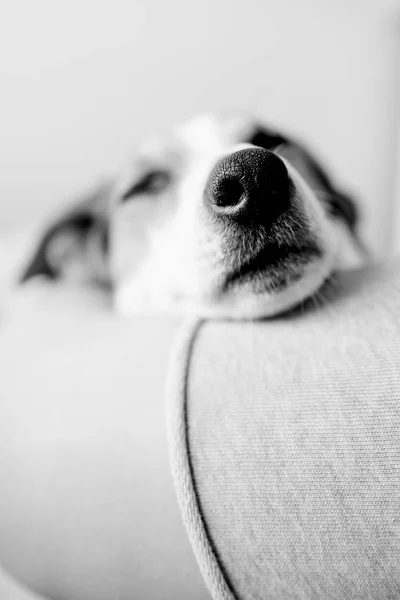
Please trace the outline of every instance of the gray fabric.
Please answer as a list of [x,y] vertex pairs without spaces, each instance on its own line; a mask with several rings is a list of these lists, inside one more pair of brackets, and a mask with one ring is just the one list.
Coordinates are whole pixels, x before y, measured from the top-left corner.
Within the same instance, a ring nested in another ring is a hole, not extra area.
[[218,559],[214,554],[202,516],[198,506],[195,485],[192,475],[189,453],[188,454],[186,400],[188,368],[194,340],[201,322],[192,322],[183,329],[181,335],[177,342],[177,357],[170,374],[169,391],[170,401],[167,405],[167,431],[171,462],[172,475],[175,482],[182,518],[195,552],[201,570],[212,596],[221,600],[233,600],[234,598],[221,570]]
[[[60,600],[204,600],[210,598],[183,527],[170,475],[164,417],[164,389],[171,343],[180,325],[180,319],[158,318],[121,319],[112,312],[101,294],[68,285],[54,285],[38,282],[20,292],[0,323],[0,564],[18,580],[45,597]],[[0,573],[0,600],[14,600],[10,586],[2,582]]]
[[[169,425],[171,452],[177,493],[186,527],[200,566],[214,598],[301,600],[326,599],[400,599],[400,271],[398,265],[342,275],[324,307],[264,323],[201,323],[192,328],[177,351],[171,370]],[[214,560],[214,569],[206,568]]]

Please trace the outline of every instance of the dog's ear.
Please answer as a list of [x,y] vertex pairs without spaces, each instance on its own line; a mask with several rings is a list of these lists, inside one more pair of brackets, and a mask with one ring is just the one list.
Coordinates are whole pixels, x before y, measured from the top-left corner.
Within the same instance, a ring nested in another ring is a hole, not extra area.
[[345,222],[352,232],[355,231],[358,221],[358,212],[354,200],[335,185],[326,170],[310,151],[302,144],[286,136],[269,129],[261,127],[255,131],[249,143],[274,151],[282,157],[287,159],[305,179],[319,198],[325,203],[328,209],[333,216],[340,218]]
[[111,181],[99,185],[81,198],[69,209],[52,221],[44,232],[20,277],[20,282],[23,283],[36,276],[41,275],[52,279],[63,278],[84,280],[110,286],[110,279],[108,265],[109,227],[109,216],[113,185]]

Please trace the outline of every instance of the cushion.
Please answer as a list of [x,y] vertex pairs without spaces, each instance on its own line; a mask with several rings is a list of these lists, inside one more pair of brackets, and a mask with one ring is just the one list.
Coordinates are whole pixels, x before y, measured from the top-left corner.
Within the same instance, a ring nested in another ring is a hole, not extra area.
[[[16,579],[46,597],[67,600],[101,600],[142,598],[148,600],[210,599],[183,527],[170,474],[164,412],[164,389],[171,342],[180,326],[180,319],[121,319],[113,313],[106,298],[94,290],[54,285],[39,281],[18,292],[3,311],[0,332],[0,563]],[[14,599],[5,592],[4,600]]]
[[[44,596],[73,600],[145,598],[149,600],[228,598],[391,598],[399,596],[399,470],[398,357],[400,272],[398,264],[340,275],[325,304],[320,297],[301,313],[259,323],[195,322],[183,326],[180,319],[154,318],[123,320],[112,312],[106,298],[92,290],[36,282],[17,294],[2,315],[0,334],[0,562],[13,576]],[[165,385],[171,348],[178,331],[170,369],[167,403],[165,407]]]
[[400,597],[400,263],[341,274],[335,283],[300,312],[264,322],[196,322],[189,325],[177,345],[172,362],[169,387],[168,432],[175,488],[186,529],[207,585],[215,599],[306,600],[391,599]]

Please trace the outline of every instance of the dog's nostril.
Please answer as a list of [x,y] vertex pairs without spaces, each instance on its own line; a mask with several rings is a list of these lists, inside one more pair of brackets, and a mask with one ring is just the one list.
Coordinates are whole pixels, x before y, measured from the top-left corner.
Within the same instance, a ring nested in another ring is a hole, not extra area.
[[212,194],[213,196],[215,205],[219,207],[230,207],[239,204],[245,192],[244,188],[238,179],[230,178],[222,179],[217,180],[213,186]]

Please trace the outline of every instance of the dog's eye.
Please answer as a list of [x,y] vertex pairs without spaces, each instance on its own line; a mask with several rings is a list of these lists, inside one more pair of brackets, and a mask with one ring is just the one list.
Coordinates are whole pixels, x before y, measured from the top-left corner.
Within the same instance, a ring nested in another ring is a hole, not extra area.
[[124,201],[129,199],[136,195],[142,194],[155,195],[159,194],[167,188],[171,181],[171,175],[168,171],[162,170],[155,170],[145,174],[143,177],[124,193],[122,200]]

